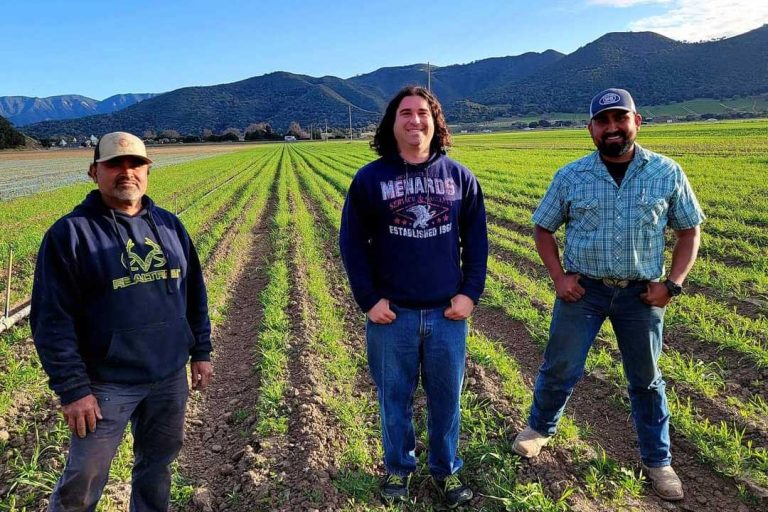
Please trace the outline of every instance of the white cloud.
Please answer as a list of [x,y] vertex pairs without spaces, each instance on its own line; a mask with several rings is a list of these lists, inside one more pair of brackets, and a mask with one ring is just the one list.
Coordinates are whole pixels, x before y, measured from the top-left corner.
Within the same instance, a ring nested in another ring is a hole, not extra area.
[[639,19],[630,23],[627,27],[633,31],[652,31],[677,40],[700,41],[740,34],[759,27],[768,22],[768,3],[764,0],[591,0],[591,3],[616,7],[631,7],[643,4],[669,4],[666,12],[660,15]]

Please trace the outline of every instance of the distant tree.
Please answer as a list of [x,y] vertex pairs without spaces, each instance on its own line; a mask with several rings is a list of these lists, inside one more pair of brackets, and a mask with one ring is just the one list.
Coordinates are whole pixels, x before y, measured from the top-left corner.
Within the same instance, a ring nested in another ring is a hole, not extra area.
[[182,142],[187,143],[193,143],[200,142],[201,138],[198,136],[189,134],[184,136],[183,135]]
[[235,139],[233,140],[239,141],[243,136],[243,135],[240,129],[236,128],[226,128],[222,133],[222,135],[230,136],[234,135]]
[[535,128],[539,126],[539,122],[537,121],[531,121],[528,125],[529,128]]
[[293,135],[298,139],[305,138],[309,138],[309,133],[303,130],[299,123],[295,121],[292,121],[289,126],[288,135]]
[[261,123],[253,123],[249,125],[246,129],[245,140],[261,140],[273,138],[274,133],[270,124],[263,122]]
[[181,138],[181,136],[179,132],[175,130],[171,129],[165,129],[160,133],[160,137],[163,138],[173,139],[177,139]]
[[156,139],[157,135],[156,131],[152,129],[149,129],[144,131],[143,136],[144,139]]

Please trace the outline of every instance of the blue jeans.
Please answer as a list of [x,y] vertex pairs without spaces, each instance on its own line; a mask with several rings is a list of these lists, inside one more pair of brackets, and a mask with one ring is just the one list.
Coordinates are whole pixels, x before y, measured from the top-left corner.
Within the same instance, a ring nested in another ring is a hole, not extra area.
[[130,419],[134,438],[134,464],[132,473],[131,512],[166,512],[169,505],[171,477],[170,465],[182,448],[185,410],[188,393],[186,372],[184,367],[169,378],[150,384],[122,384],[95,382],[90,386],[98,402],[104,419],[97,421],[96,431],[88,433],[84,439],[72,434],[66,466],[51,496],[49,512],[95,511],[108,477],[110,465]]
[[638,296],[646,290],[645,284],[633,284],[623,289],[606,286],[601,281],[583,278],[579,281],[587,292],[578,302],[570,303],[556,299],[550,329],[550,337],[536,382],[529,420],[530,427],[543,435],[553,435],[573,388],[582,376],[588,352],[605,319],[610,319],[617,339],[627,380],[632,413],[638,437],[642,462],[651,468],[671,465],[668,406],[665,394],[665,383],[658,367],[658,360],[661,353],[664,309],[647,305]]
[[388,473],[406,476],[416,470],[415,437],[413,422],[413,399],[420,375],[427,399],[428,458],[429,471],[434,476],[441,479],[458,471],[464,463],[457,454],[460,425],[460,396],[464,374],[467,328],[466,321],[454,321],[444,317],[442,308],[422,310],[408,309],[390,304],[397,317],[393,323],[384,326],[367,321],[367,345],[369,369],[377,387],[380,410],[385,465]]

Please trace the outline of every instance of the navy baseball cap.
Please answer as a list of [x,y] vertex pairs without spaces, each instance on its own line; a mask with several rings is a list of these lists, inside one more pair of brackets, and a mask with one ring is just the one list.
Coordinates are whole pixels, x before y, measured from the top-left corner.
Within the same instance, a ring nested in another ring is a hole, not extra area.
[[622,110],[630,112],[636,112],[635,102],[629,92],[623,89],[613,88],[609,88],[596,95],[592,100],[590,106],[590,120],[603,111],[613,109]]

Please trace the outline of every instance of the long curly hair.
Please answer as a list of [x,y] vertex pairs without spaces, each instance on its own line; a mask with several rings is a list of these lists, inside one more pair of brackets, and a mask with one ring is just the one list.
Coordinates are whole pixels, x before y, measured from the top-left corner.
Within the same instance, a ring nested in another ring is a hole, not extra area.
[[428,90],[419,86],[406,86],[398,92],[388,105],[374,137],[370,144],[371,148],[381,156],[390,156],[400,154],[394,134],[394,125],[398,108],[404,97],[411,96],[418,96],[424,98],[428,104],[434,121],[434,135],[430,143],[430,153],[433,154],[444,150],[451,146],[451,136],[446,123],[442,107],[436,97]]

